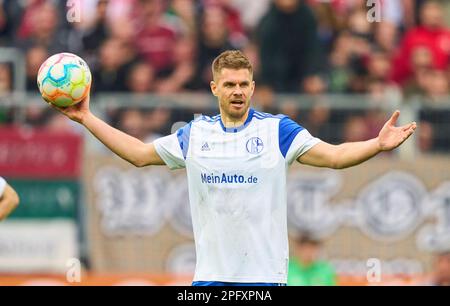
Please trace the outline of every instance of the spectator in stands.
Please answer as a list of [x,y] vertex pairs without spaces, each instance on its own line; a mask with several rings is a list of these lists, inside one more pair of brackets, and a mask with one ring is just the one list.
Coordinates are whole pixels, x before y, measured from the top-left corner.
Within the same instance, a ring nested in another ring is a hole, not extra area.
[[450,45],[450,30],[444,26],[442,7],[437,1],[431,0],[426,2],[420,9],[420,25],[408,31],[405,35],[401,43],[398,51],[393,61],[392,65],[394,69],[392,76],[393,80],[403,85],[413,74],[412,63],[411,59],[415,48],[420,47],[428,48],[432,56],[432,65],[434,69],[446,69],[449,63]]
[[288,274],[288,286],[331,286],[336,285],[336,275],[333,267],[328,262],[319,259],[319,255],[322,242],[308,234],[303,234],[294,240],[295,245],[294,250],[295,257],[290,258]]
[[342,17],[342,12],[338,10],[335,4],[337,3],[336,1],[326,2],[316,0],[312,0],[307,2],[311,7],[317,19],[318,27],[318,36],[321,43],[323,49],[328,53],[333,45],[334,40],[338,35],[344,28],[344,23]]
[[27,51],[26,56],[26,88],[28,91],[35,92],[38,90],[36,84],[37,76],[39,69],[42,64],[49,56],[47,49],[41,46],[34,46]]
[[219,8],[223,12],[225,16],[225,22],[228,33],[229,40],[232,46],[236,49],[241,49],[245,46],[247,42],[247,38],[245,34],[244,27],[242,24],[241,19],[240,13],[230,1],[231,0],[202,0],[203,4],[203,11],[209,10],[215,7]]
[[272,88],[268,86],[257,86],[255,89],[254,101],[258,108],[265,112],[277,113],[276,112],[276,107],[275,94]]
[[51,55],[52,54],[67,51],[68,47],[68,41],[67,37],[63,32],[58,30],[58,26],[61,17],[57,8],[52,2],[46,1],[35,0],[32,5],[28,6],[23,18],[18,34],[18,46],[26,50],[37,45],[45,47]]
[[383,105],[395,107],[401,103],[402,95],[400,87],[389,79],[389,75],[391,70],[388,54],[382,51],[373,51],[367,60],[367,92],[370,96],[371,100],[376,105]]
[[349,67],[352,71],[352,78],[349,84],[350,92],[357,93],[363,93],[367,92],[367,60],[370,56],[372,51],[371,40],[372,38],[371,25],[367,20],[365,10],[358,9],[351,13],[348,18],[348,29],[350,37],[350,58]]
[[169,7],[168,12],[173,15],[177,16],[182,24],[182,32],[183,36],[195,36],[197,27],[196,21],[197,15],[196,6],[193,0],[172,0]]
[[434,138],[435,138],[433,126],[430,122],[424,121],[422,121],[418,124],[420,124],[420,129],[418,129],[418,133],[417,137],[418,147],[421,152],[427,152],[431,151],[434,147]]
[[329,106],[327,104],[329,103],[323,103],[315,101],[311,109],[307,114],[307,120],[305,121],[305,125],[307,129],[322,139],[335,140],[336,136],[332,134],[336,134],[336,129],[334,129],[330,126],[331,118],[331,111]]
[[[295,121],[299,121],[300,113],[300,109],[298,106],[298,102],[296,98],[291,98],[290,97],[283,99],[282,103],[280,100],[280,102],[279,113],[281,113],[287,116],[293,120]],[[308,130],[309,132],[309,127]]]
[[332,50],[329,56],[329,66],[328,70],[329,78],[329,91],[333,93],[346,93],[349,89],[350,80],[353,78],[353,72],[350,66],[351,54],[351,38],[350,34],[346,32],[342,32],[336,39],[333,45]]
[[211,64],[215,57],[225,50],[235,48],[231,43],[227,26],[227,17],[225,12],[221,6],[217,5],[212,5],[204,8],[200,16],[199,35],[198,47],[197,48],[198,56],[196,62],[197,66],[195,76],[194,85],[196,89],[205,90],[209,90],[212,77]]
[[30,0],[23,3],[17,3],[12,9],[10,3],[13,2],[18,2],[16,1],[9,1],[5,3],[6,7],[11,9],[14,11],[14,15],[13,15],[18,22],[16,29],[15,35],[19,40],[25,39],[32,35],[34,30],[35,24],[35,18],[36,12],[40,10],[41,6],[45,3],[45,0]]
[[[106,14],[107,14],[107,19],[109,24],[114,23],[118,20],[126,20],[130,23],[133,23],[133,20],[140,9],[141,5],[140,4],[141,0],[106,0],[108,3]],[[103,1],[101,0],[94,0],[97,1]]]
[[8,64],[4,63],[0,63],[0,96],[8,94],[12,91],[13,87],[12,86],[12,82],[10,66]]
[[162,94],[182,92],[183,91],[195,88],[193,83],[195,74],[195,67],[196,43],[194,39],[188,36],[178,39],[174,48],[174,60],[171,68],[166,70],[166,75],[160,75],[160,76],[156,84],[156,92]]
[[376,46],[380,49],[385,52],[390,56],[393,54],[398,44],[399,34],[398,27],[393,23],[382,20],[381,22],[377,23],[374,28],[374,41]]
[[145,142],[152,142],[157,138],[170,133],[171,123],[171,112],[168,108],[162,107],[157,107],[151,110],[144,113],[144,122],[145,138]]
[[445,71],[435,69],[429,71],[429,78],[426,86],[425,87],[425,97],[427,102],[431,103],[435,102],[439,102],[447,99],[449,92],[449,86],[447,76]]
[[355,115],[350,117],[349,117],[345,124],[343,128],[343,141],[347,142],[348,141],[360,141],[367,140],[370,132],[367,124],[363,116],[359,115]]
[[402,92],[400,88],[395,84],[390,83],[376,78],[370,78],[370,76],[367,80],[367,93],[371,102],[373,106],[388,106],[395,107],[401,104],[402,100]]
[[145,62],[140,62],[133,65],[129,71],[127,75],[126,85],[128,90],[132,93],[147,93],[151,92],[154,88],[155,74],[154,70],[152,66]]
[[231,5],[236,8],[239,12],[241,21],[244,28],[247,33],[253,33],[260,22],[261,18],[265,15],[269,8],[272,0],[231,0]]
[[388,56],[385,52],[376,51],[371,53],[369,58],[368,59],[367,68],[369,77],[385,82],[389,80],[388,79],[390,71],[390,64]]
[[119,40],[114,38],[110,38],[101,45],[99,57],[99,66],[94,68],[92,72],[94,81],[93,84],[93,90],[96,92],[100,91],[119,92],[125,90],[125,80],[127,73],[128,66],[126,62],[126,52],[125,45]]
[[134,108],[128,108],[121,111],[119,117],[118,124],[118,128],[122,131],[128,134],[141,140],[144,140],[146,137],[146,132],[144,126],[144,118],[141,110]]
[[320,55],[320,47],[318,39],[317,26],[316,20],[311,10],[303,1],[295,0],[274,0],[269,12],[264,16],[258,28],[257,37],[260,49],[261,71],[261,84],[267,86],[276,91],[283,92],[301,92],[304,88],[303,84],[307,78],[316,75],[319,69]]
[[372,31],[372,25],[367,19],[367,12],[363,9],[357,9],[350,13],[348,17],[348,25],[347,23],[348,30],[351,36],[353,36],[355,42],[363,48],[357,48],[357,46],[353,46],[354,48],[354,52],[362,55],[367,54],[368,50],[367,44],[369,43],[373,36]]
[[303,81],[303,91],[307,94],[312,96],[316,96],[325,93],[327,89],[327,85],[323,77],[317,74],[311,76],[307,78]]
[[134,25],[131,23],[119,18],[116,22],[110,24],[109,33],[110,31],[110,38],[117,40],[121,44],[122,48],[122,61],[124,64],[124,70],[127,70],[136,63],[144,61],[144,59],[139,56],[135,46],[135,36]]
[[[27,51],[26,56],[26,91],[33,93],[38,93],[38,89],[36,84],[37,76],[39,69],[42,64],[49,56],[47,49],[41,46],[34,46]],[[34,105],[28,105],[25,110],[25,119],[27,123],[36,126],[45,126],[50,118],[50,110]]]
[[[103,43],[108,38],[109,34],[109,29],[107,23],[107,19],[106,14],[108,5],[108,1],[104,0],[100,0],[97,2],[95,18],[90,22],[84,30],[84,34],[82,38],[83,49],[87,54],[94,53],[98,50]],[[121,26],[126,27],[127,23],[121,23]]]
[[411,60],[412,74],[405,82],[403,90],[406,98],[416,95],[425,95],[426,89],[428,85],[430,78],[430,72],[433,70],[432,65],[432,54],[428,48],[419,46],[412,50]]
[[166,69],[170,68],[173,63],[173,50],[177,41],[178,30],[172,21],[165,12],[166,10],[166,2],[162,0],[140,0],[138,8],[140,11],[140,22],[136,40],[136,45],[138,52],[155,70],[157,76]]

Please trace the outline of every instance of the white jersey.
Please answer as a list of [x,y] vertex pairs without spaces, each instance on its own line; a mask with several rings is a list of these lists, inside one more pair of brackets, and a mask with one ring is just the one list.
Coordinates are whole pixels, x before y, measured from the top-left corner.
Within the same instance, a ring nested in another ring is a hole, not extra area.
[[4,190],[6,186],[6,182],[1,176],[0,179],[0,199],[3,196]]
[[189,188],[189,196],[197,258],[194,281],[250,282],[287,283],[288,249],[286,179],[288,165],[320,141],[310,135],[308,131],[284,115],[275,116],[250,109],[247,120],[242,126],[235,128],[225,128],[219,115],[213,117],[201,116],[171,135],[158,139],[154,142],[156,150],[160,156],[171,169],[186,168]]

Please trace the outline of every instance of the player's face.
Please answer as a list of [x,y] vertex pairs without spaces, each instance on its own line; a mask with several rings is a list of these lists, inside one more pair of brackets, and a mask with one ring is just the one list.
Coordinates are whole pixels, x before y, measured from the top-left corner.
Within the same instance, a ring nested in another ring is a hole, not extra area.
[[211,89],[214,95],[218,97],[219,101],[219,106],[221,110],[221,113],[230,119],[235,120],[239,120],[243,118],[249,109],[250,104],[250,100],[253,94],[255,86],[252,75],[248,69],[231,69],[223,68],[215,81],[211,82]]

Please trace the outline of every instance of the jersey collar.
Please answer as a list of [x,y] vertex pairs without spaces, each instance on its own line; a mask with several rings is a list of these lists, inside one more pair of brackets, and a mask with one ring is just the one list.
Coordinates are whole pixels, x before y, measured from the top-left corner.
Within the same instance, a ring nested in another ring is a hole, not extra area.
[[246,128],[252,119],[253,118],[254,110],[253,108],[250,108],[248,114],[248,116],[246,120],[242,125],[235,127],[225,127],[222,121],[222,120],[221,116],[219,121],[223,131],[229,133],[236,133]]

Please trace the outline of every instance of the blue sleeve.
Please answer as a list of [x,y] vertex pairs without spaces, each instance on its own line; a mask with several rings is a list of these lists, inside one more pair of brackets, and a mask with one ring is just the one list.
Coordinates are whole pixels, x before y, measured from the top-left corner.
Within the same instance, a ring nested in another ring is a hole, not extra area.
[[282,154],[285,158],[288,151],[293,141],[297,135],[300,131],[304,130],[304,128],[286,116],[286,117],[280,120],[279,125],[279,147]]
[[177,136],[180,147],[182,151],[183,157],[185,160],[187,155],[189,146],[190,133],[192,124],[192,120],[190,123],[181,128],[177,131]]

